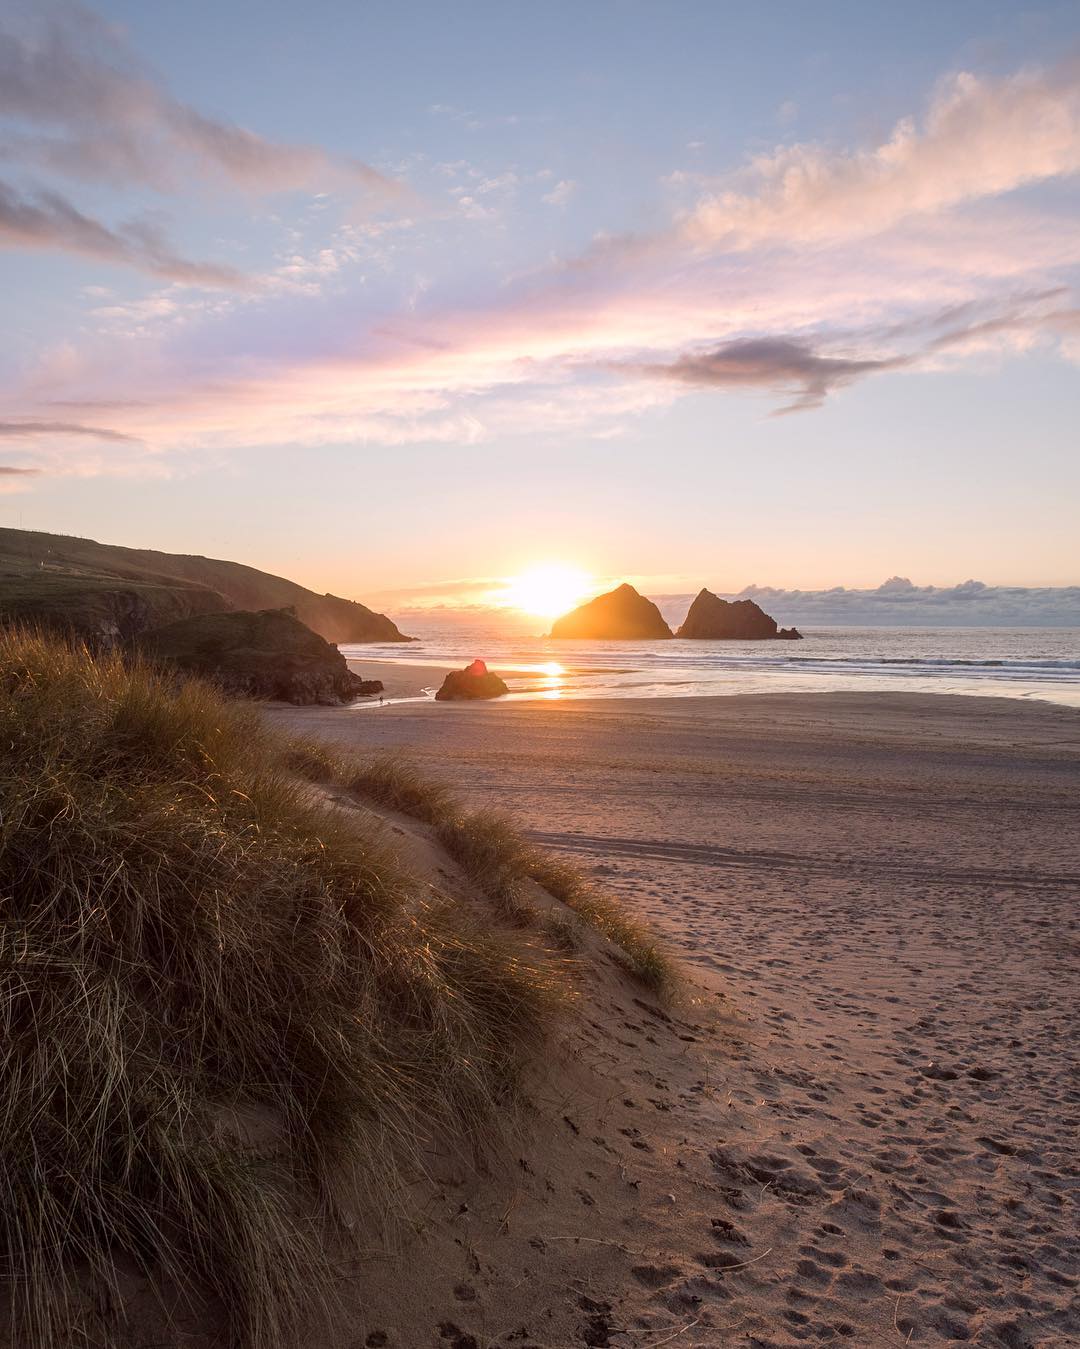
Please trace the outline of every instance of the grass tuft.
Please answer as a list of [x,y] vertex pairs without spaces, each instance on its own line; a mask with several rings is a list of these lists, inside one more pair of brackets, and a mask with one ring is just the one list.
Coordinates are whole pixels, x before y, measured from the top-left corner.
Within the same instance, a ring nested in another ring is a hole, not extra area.
[[388,808],[410,816],[430,825],[439,826],[454,808],[449,788],[436,780],[426,777],[407,761],[395,756],[381,756],[358,763],[348,763],[343,782],[347,788],[371,799]]
[[[608,938],[617,949],[619,961],[630,975],[659,996],[671,995],[679,982],[674,962],[645,923],[633,918],[618,901],[602,892],[577,866],[529,843],[513,818],[495,811],[467,811],[459,806],[446,786],[427,780],[408,761],[386,756],[358,766],[338,759],[331,771],[336,779],[351,790],[432,826],[441,843],[470,879],[491,900],[502,915],[523,925],[535,917],[526,882],[534,881],[574,912],[577,920]],[[551,919],[544,925],[557,944],[566,949],[572,940],[572,929]]]
[[[0,1274],[7,1286],[14,1341],[36,1349],[67,1342],[75,1304],[86,1289],[116,1290],[118,1261],[217,1299],[228,1314],[233,1341],[250,1346],[289,1345],[328,1296],[332,1277],[319,1218],[393,1209],[403,1168],[420,1167],[428,1138],[439,1130],[478,1145],[494,1132],[521,1068],[543,1039],[568,990],[565,964],[525,934],[470,920],[462,905],[430,902],[356,823],[316,809],[301,779],[345,771],[333,755],[279,740],[264,728],[255,709],[226,702],[212,690],[28,632],[0,632]],[[446,797],[396,765],[378,762],[353,775],[353,787],[421,818],[445,820]]]
[[603,934],[619,949],[621,962],[629,974],[654,993],[663,996],[670,996],[678,985],[678,977],[674,962],[646,924],[632,918],[619,903],[601,890],[573,864],[538,849],[530,849],[524,864],[530,877],[574,912],[582,922]]

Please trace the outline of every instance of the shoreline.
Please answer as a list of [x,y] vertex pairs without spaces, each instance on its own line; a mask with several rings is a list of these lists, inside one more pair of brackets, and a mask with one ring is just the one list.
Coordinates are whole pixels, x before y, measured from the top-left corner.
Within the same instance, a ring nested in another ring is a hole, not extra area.
[[[862,673],[838,665],[834,670],[790,668],[766,671],[756,667],[694,668],[659,667],[616,660],[621,653],[612,653],[613,662],[598,668],[585,663],[484,659],[489,670],[509,681],[510,693],[492,702],[502,706],[515,703],[578,704],[693,702],[752,697],[850,696],[971,698],[980,701],[994,700],[1017,705],[1036,703],[1080,712],[1080,681],[966,674],[960,665],[938,674],[929,666],[901,676],[884,668]],[[413,661],[346,656],[349,669],[363,678],[381,680],[386,701],[426,700],[425,689],[436,690],[447,674],[468,663],[462,660]],[[1000,667],[989,664],[982,668],[993,671]]]
[[[969,703],[971,712],[1023,708],[1047,709],[1064,716],[1063,728],[1073,723],[1080,728],[1080,707],[1043,697],[962,692],[943,689],[939,691],[852,688],[758,691],[672,695],[581,695],[555,696],[549,692],[525,696],[516,694],[488,700],[456,700],[437,704],[423,693],[424,688],[436,688],[457,665],[348,659],[349,668],[364,678],[382,680],[386,704],[414,713],[429,706],[441,715],[452,714],[453,709],[467,708],[470,715],[518,710],[512,715],[537,714],[542,711],[571,711],[635,715],[651,710],[687,717],[714,714],[730,704],[746,710],[770,707],[788,712],[805,704],[808,709],[815,705],[858,708],[863,704],[886,712],[905,707],[930,711],[943,702],[957,707]],[[511,666],[488,662],[488,669],[503,677],[536,673]],[[354,705],[323,710],[336,714],[374,705],[369,698]]]

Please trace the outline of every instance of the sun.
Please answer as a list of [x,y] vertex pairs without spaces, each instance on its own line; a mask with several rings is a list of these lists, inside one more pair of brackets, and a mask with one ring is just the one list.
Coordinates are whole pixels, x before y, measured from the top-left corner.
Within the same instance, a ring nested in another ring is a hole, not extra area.
[[546,564],[533,567],[506,582],[502,600],[505,605],[535,616],[551,619],[559,616],[576,606],[588,595],[591,578],[583,570],[562,564]]

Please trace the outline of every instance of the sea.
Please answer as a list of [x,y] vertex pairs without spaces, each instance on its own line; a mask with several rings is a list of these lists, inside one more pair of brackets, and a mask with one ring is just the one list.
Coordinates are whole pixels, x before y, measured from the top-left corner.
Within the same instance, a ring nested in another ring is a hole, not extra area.
[[425,619],[406,625],[419,640],[406,646],[387,644],[340,647],[347,658],[432,665],[432,680],[423,697],[433,697],[439,681],[435,670],[463,666],[479,656],[505,676],[512,700],[541,699],[692,697],[770,692],[895,691],[962,694],[1038,700],[1080,708],[1080,628],[864,627],[804,628],[804,641],[701,641],[583,642],[515,635],[486,624],[443,626]]

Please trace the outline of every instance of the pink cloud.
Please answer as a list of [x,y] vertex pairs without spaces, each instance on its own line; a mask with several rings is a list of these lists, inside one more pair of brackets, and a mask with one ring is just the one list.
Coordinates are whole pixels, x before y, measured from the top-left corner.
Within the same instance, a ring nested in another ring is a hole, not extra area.
[[[227,314],[187,304],[169,292],[137,307],[105,307],[106,326],[85,348],[55,351],[23,379],[9,401],[25,418],[99,424],[146,444],[160,470],[164,451],[204,453],[255,444],[433,441],[471,443],[526,427],[579,428],[606,437],[692,390],[741,390],[794,399],[793,407],[809,408],[850,383],[1039,342],[1073,352],[1075,311],[1060,283],[1080,260],[1080,237],[1070,217],[996,198],[1030,183],[1064,179],[1079,169],[1077,92],[1072,67],[995,81],[959,76],[942,87],[921,127],[906,120],[881,147],[838,154],[797,146],[757,161],[736,191],[712,192],[665,232],[604,244],[574,263],[520,279],[470,308],[440,306],[425,292],[393,313],[372,313],[349,291],[333,306],[313,295],[304,323],[275,322],[276,292],[229,300]],[[299,286],[313,273],[338,272],[338,254],[285,263],[279,282]],[[227,342],[214,326],[228,318]]]
[[744,174],[745,187],[709,193],[689,214],[681,226],[684,237],[695,245],[746,248],[765,241],[810,242],[865,237],[888,229],[913,216],[935,213],[1080,171],[1080,65],[1074,59],[1050,71],[1023,71],[1003,80],[986,80],[961,72],[943,83],[920,128],[911,117],[899,122],[887,141],[869,150],[835,153],[814,145],[792,145],[755,159]]
[[[859,260],[770,258],[768,269],[653,278],[581,295],[572,285],[536,290],[480,311],[430,312],[380,324],[361,340],[346,324],[332,356],[311,357],[302,350],[259,358],[241,343],[234,357],[214,360],[212,370],[172,350],[167,334],[155,343],[152,325],[131,338],[102,339],[94,351],[61,350],[22,385],[17,402],[34,414],[99,422],[159,449],[204,449],[254,444],[434,441],[471,443],[524,426],[585,429],[603,436],[697,388],[793,393],[798,407],[809,407],[850,382],[944,358],[946,329],[955,353],[994,341],[1013,347],[1019,339],[1046,341],[1061,335],[1071,310],[1059,298],[1032,303],[988,296],[983,285],[965,278],[947,283],[897,261],[884,273],[869,253]],[[969,305],[968,325],[934,322],[941,309]]]

